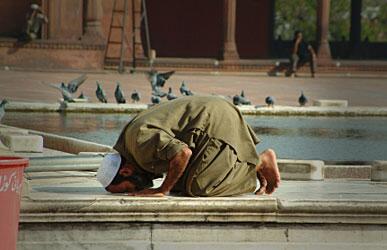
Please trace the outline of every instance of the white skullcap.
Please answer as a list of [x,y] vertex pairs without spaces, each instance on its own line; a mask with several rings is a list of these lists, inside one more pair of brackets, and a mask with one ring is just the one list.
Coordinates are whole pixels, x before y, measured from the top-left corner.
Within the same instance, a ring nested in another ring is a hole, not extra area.
[[31,6],[31,9],[36,10],[38,10],[40,8],[39,5],[35,4],[31,4],[30,8]]
[[101,183],[103,187],[106,187],[112,182],[118,171],[121,163],[121,158],[120,154],[116,153],[112,153],[114,154],[108,154],[104,157],[98,170],[96,178]]

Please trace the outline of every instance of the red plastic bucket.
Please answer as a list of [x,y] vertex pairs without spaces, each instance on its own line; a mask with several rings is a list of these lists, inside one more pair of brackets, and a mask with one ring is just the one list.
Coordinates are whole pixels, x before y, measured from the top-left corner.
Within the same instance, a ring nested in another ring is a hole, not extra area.
[[0,250],[12,250],[16,249],[18,231],[19,215],[21,194],[23,182],[23,176],[24,168],[28,166],[29,161],[25,158],[16,157],[0,156]]

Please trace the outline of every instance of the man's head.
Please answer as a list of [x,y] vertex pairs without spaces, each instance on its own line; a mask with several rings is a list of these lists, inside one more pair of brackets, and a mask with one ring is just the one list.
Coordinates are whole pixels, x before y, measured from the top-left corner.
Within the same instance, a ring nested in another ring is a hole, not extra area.
[[30,6],[32,10],[39,10],[40,8],[41,7],[37,4],[31,4]]
[[153,185],[152,179],[148,176],[137,171],[133,163],[127,162],[118,154],[107,154],[104,158],[98,171],[97,175],[97,179],[107,191],[115,193],[133,192],[154,186]]
[[300,30],[296,30],[294,33],[294,39],[299,39],[297,38],[302,39],[303,36],[301,31]]

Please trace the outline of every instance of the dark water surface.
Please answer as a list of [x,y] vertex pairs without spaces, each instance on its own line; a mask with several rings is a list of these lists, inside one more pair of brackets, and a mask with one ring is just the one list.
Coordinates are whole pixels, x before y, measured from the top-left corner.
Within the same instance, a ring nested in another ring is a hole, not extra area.
[[[275,149],[280,158],[297,159],[319,159],[329,161],[358,161],[387,160],[387,118],[375,117],[301,117],[257,116],[244,116],[262,141],[257,147],[257,152],[269,147]],[[72,113],[65,114],[57,113],[37,113],[7,112],[3,119],[2,123],[7,125],[47,132],[110,145],[114,144],[122,128],[132,118],[129,114],[106,114]]]

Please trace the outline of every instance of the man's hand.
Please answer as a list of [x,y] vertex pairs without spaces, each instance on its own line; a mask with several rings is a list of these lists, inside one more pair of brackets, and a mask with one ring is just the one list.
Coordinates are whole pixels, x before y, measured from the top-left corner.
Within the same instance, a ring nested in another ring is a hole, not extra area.
[[154,188],[141,190],[136,192],[129,193],[128,195],[131,196],[157,197],[162,197],[170,192],[170,191],[174,186],[183,173],[188,164],[190,158],[192,154],[192,152],[188,147],[184,148],[171,159],[169,163],[169,168],[166,176],[162,184],[159,188]]
[[151,189],[147,189],[141,190],[137,192],[128,193],[129,196],[135,196],[152,197],[164,197],[164,193],[161,192],[160,188],[149,188]]

